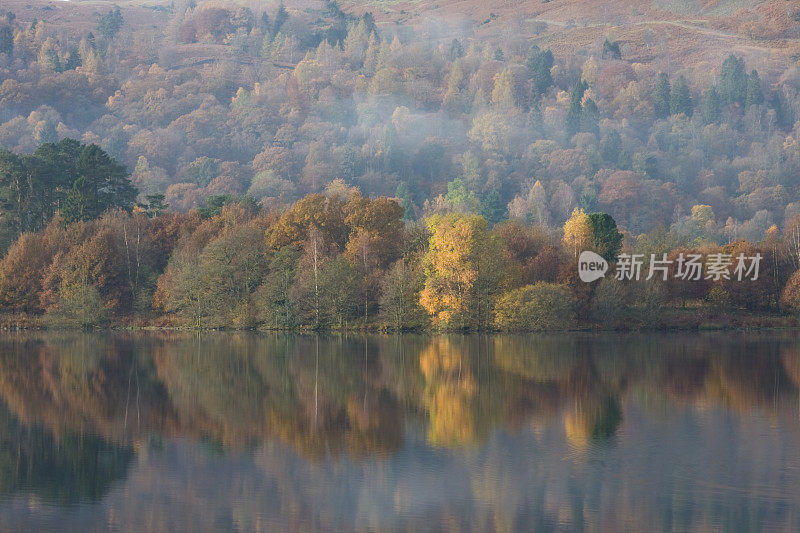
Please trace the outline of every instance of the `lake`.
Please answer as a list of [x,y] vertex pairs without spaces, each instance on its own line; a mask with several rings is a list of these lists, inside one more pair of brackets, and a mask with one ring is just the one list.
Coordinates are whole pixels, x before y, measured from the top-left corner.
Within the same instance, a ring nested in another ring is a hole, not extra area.
[[794,333],[590,334],[499,336],[305,336],[244,333],[52,333],[4,334],[0,342],[0,530],[87,531],[111,529],[171,531],[444,530],[641,530],[800,531],[800,341]]

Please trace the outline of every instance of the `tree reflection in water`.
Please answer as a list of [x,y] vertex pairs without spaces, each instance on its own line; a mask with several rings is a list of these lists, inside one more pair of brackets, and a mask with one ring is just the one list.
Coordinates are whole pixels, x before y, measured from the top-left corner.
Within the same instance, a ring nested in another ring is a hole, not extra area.
[[[761,458],[770,450],[744,438],[753,416],[763,417],[780,438],[779,446],[800,445],[797,417],[800,376],[800,343],[784,335],[666,335],[340,336],[328,337],[234,333],[63,334],[32,333],[8,335],[0,339],[0,426],[0,492],[8,497],[25,493],[59,505],[102,500],[113,485],[133,492],[145,469],[125,481],[132,464],[144,465],[170,450],[195,445],[226,466],[211,476],[211,485],[229,476],[261,476],[272,481],[284,500],[270,525],[292,528],[293,518],[310,527],[400,526],[436,521],[497,529],[536,525],[553,527],[616,526],[603,509],[623,505],[633,516],[627,523],[647,524],[656,518],[661,526],[690,527],[709,520],[720,526],[775,510],[749,487],[732,499],[723,488],[698,489],[705,481],[689,469],[696,457],[709,457],[712,465],[696,463],[697,470],[712,468],[715,456],[741,462],[743,456]],[[759,472],[742,465],[754,477],[769,475],[786,480],[785,465],[778,457]],[[344,501],[316,491],[331,484],[344,484]],[[774,517],[781,523],[800,502],[791,498]],[[637,467],[663,479],[664,486],[647,485]],[[730,479],[721,463],[714,472],[732,486],[744,480]],[[240,512],[254,520],[261,512],[255,502]],[[366,482],[380,486],[361,494]],[[665,456],[684,467],[668,466]],[[597,467],[598,457],[611,465]],[[657,492],[649,502],[642,494]],[[740,511],[728,508],[734,499]],[[316,518],[303,522],[302,513]]]

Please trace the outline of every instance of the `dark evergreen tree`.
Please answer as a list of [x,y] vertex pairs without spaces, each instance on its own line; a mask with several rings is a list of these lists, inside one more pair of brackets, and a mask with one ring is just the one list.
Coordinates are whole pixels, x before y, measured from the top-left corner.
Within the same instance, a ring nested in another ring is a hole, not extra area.
[[737,104],[741,106],[745,105],[747,93],[747,77],[743,60],[731,54],[722,64],[720,75],[719,92],[723,105]]
[[115,207],[131,208],[136,195],[136,191],[129,181],[128,174],[124,167],[117,162],[96,145],[79,146],[79,150],[75,156],[74,174],[78,177],[73,183],[73,187],[68,194],[62,214],[66,223],[78,220],[84,220],[96,218],[108,209]]
[[123,24],[124,20],[119,7],[114,5],[114,8],[110,10],[106,13],[100,16],[98,23],[98,29],[103,37],[107,40],[113,39],[119,31]]
[[67,56],[66,61],[64,66],[64,70],[73,70],[82,65],[82,61],[80,55],[76,47],[70,50]]
[[21,156],[8,152],[0,151],[0,213],[17,233],[38,230],[47,224],[57,210],[61,209],[67,222],[97,217],[107,209],[115,207],[130,208],[137,193],[129,181],[126,170],[96,145],[84,145],[72,139],[64,139],[59,142],[42,144],[33,154]]
[[619,44],[619,41],[609,41],[607,38],[604,42],[602,55],[604,58],[609,57],[613,59],[621,59],[622,57]]
[[580,101],[572,100],[565,119],[565,126],[567,138],[570,139],[580,130],[581,120],[581,115],[582,107]]
[[718,92],[715,87],[711,87],[706,93],[703,102],[703,119],[706,124],[718,123],[722,119],[721,106],[721,99]]
[[271,33],[271,36],[274,38],[280,30],[284,23],[288,20],[289,16],[288,12],[283,4],[280,4],[275,16]]
[[688,86],[684,77],[680,75],[672,86],[670,96],[670,110],[671,114],[685,114],[686,116],[690,116],[692,112],[692,103]]
[[528,71],[532,84],[532,89],[536,96],[543,94],[553,83],[551,72],[554,62],[552,52],[548,49],[542,52],[537,46],[533,46],[528,55],[527,62]]
[[377,27],[374,21],[374,18],[371,12],[366,12],[362,17],[362,21],[363,21],[368,32],[368,36],[373,34],[377,35]]
[[345,145],[340,169],[343,179],[351,184],[355,178],[361,174],[360,170],[361,166],[359,157],[354,147],[350,142]]
[[764,97],[761,86],[761,81],[757,71],[753,69],[747,78],[747,88],[745,106],[748,107],[752,105],[761,105],[764,101]]
[[151,219],[162,214],[169,206],[169,205],[165,203],[165,195],[158,193],[145,196],[145,202],[140,203],[139,205]]
[[616,223],[612,216],[605,213],[594,213],[589,215],[592,232],[593,245],[602,257],[611,262],[616,261],[617,257],[621,250],[622,244],[622,234],[618,231]]
[[390,122],[386,127],[385,131],[383,161],[383,168],[389,172],[398,172],[401,170],[402,162],[402,153],[396,129],[393,123]]
[[87,220],[92,218],[90,214],[93,200],[94,200],[92,192],[87,180],[84,176],[80,176],[73,184],[72,188],[65,197],[64,203],[61,212],[65,222],[68,224],[73,222]]
[[783,129],[790,129],[793,125],[793,119],[790,112],[786,108],[779,92],[776,91],[771,93],[768,104],[768,107],[775,112],[777,126]]
[[232,195],[227,194],[210,195],[206,200],[206,205],[200,211],[201,216],[204,218],[212,218],[220,214],[225,206],[233,202]]
[[348,33],[347,22],[347,17],[336,2],[334,0],[330,0],[327,4],[329,15],[333,21],[325,33],[325,38],[331,46],[336,46],[343,47],[343,43]]
[[667,118],[670,114],[670,98],[671,88],[669,78],[667,74],[662,72],[658,75],[653,104],[656,118]]
[[402,181],[397,187],[395,196],[401,200],[401,204],[404,209],[404,214],[403,218],[406,220],[413,220],[414,218],[413,202],[411,193],[409,189]]
[[567,136],[570,140],[578,131],[581,131],[583,109],[582,102],[583,96],[588,86],[582,79],[574,86],[571,98],[570,105],[565,121],[565,125]]
[[481,203],[480,209],[480,213],[490,224],[495,224],[505,218],[505,208],[502,202],[501,197],[497,189],[493,188],[486,196]]
[[60,73],[64,71],[61,64],[60,59],[55,49],[49,49],[46,53],[48,66],[55,72]]
[[541,131],[544,125],[544,119],[542,111],[538,103],[533,103],[528,114],[526,124],[527,122],[527,127],[534,131]]
[[450,50],[450,60],[454,61],[459,58],[463,57],[464,53],[461,43],[458,39],[454,38],[451,43]]
[[597,106],[593,99],[588,98],[584,104],[581,113],[581,131],[592,133],[596,136],[599,136],[599,111]]
[[14,42],[13,41],[13,33],[11,28],[7,25],[2,25],[0,28],[0,53],[4,53],[10,55],[12,54]]

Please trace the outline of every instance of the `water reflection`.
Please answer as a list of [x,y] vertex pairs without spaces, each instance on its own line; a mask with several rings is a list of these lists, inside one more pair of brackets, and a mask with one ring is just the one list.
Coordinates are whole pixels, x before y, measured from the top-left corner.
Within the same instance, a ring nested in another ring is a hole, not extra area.
[[0,494],[8,496],[19,492],[30,492],[46,501],[65,505],[85,501],[95,501],[101,498],[115,480],[124,478],[134,454],[130,446],[118,445],[96,436],[66,432],[56,438],[52,432],[38,425],[30,426],[23,425],[4,408],[0,412]]
[[800,525],[800,424],[798,420],[800,342],[790,335],[576,335],[471,337],[377,336],[330,337],[207,333],[11,334],[0,339],[0,518],[10,526],[58,530],[128,525],[153,529],[458,528],[497,529],[672,529],[797,529]]

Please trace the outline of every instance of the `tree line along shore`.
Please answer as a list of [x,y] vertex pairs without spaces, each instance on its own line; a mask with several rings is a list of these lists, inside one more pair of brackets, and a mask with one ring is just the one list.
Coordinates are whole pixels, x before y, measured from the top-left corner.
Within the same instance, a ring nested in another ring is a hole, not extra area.
[[[720,245],[660,227],[639,236],[621,233],[611,215],[575,209],[563,227],[544,226],[514,219],[492,224],[484,216],[465,210],[442,210],[417,221],[406,220],[401,198],[368,197],[342,181],[333,181],[323,193],[307,195],[285,209],[264,208],[250,198],[221,195],[210,198],[205,207],[184,213],[166,213],[162,195],[151,195],[137,204],[123,169],[98,147],[67,140],[40,148],[31,156],[6,155],[3,163],[22,165],[59,165],[58,176],[81,176],[72,183],[26,192],[21,181],[17,217],[41,216],[42,230],[21,233],[0,261],[0,303],[5,327],[147,327],[336,330],[535,331],[592,328],[610,329],[791,326],[800,300],[800,220],[780,231],[771,226],[758,243],[739,240]],[[706,259],[722,255],[731,259],[717,276],[680,277],[680,259],[690,255]],[[648,276],[646,263],[641,279],[618,279],[619,263],[632,255],[644,258],[656,257],[668,264],[662,276]],[[611,264],[605,277],[589,283],[579,280],[577,256],[590,249]],[[756,279],[737,279],[735,257],[761,257]],[[694,211],[697,225],[703,225],[703,206]]]

